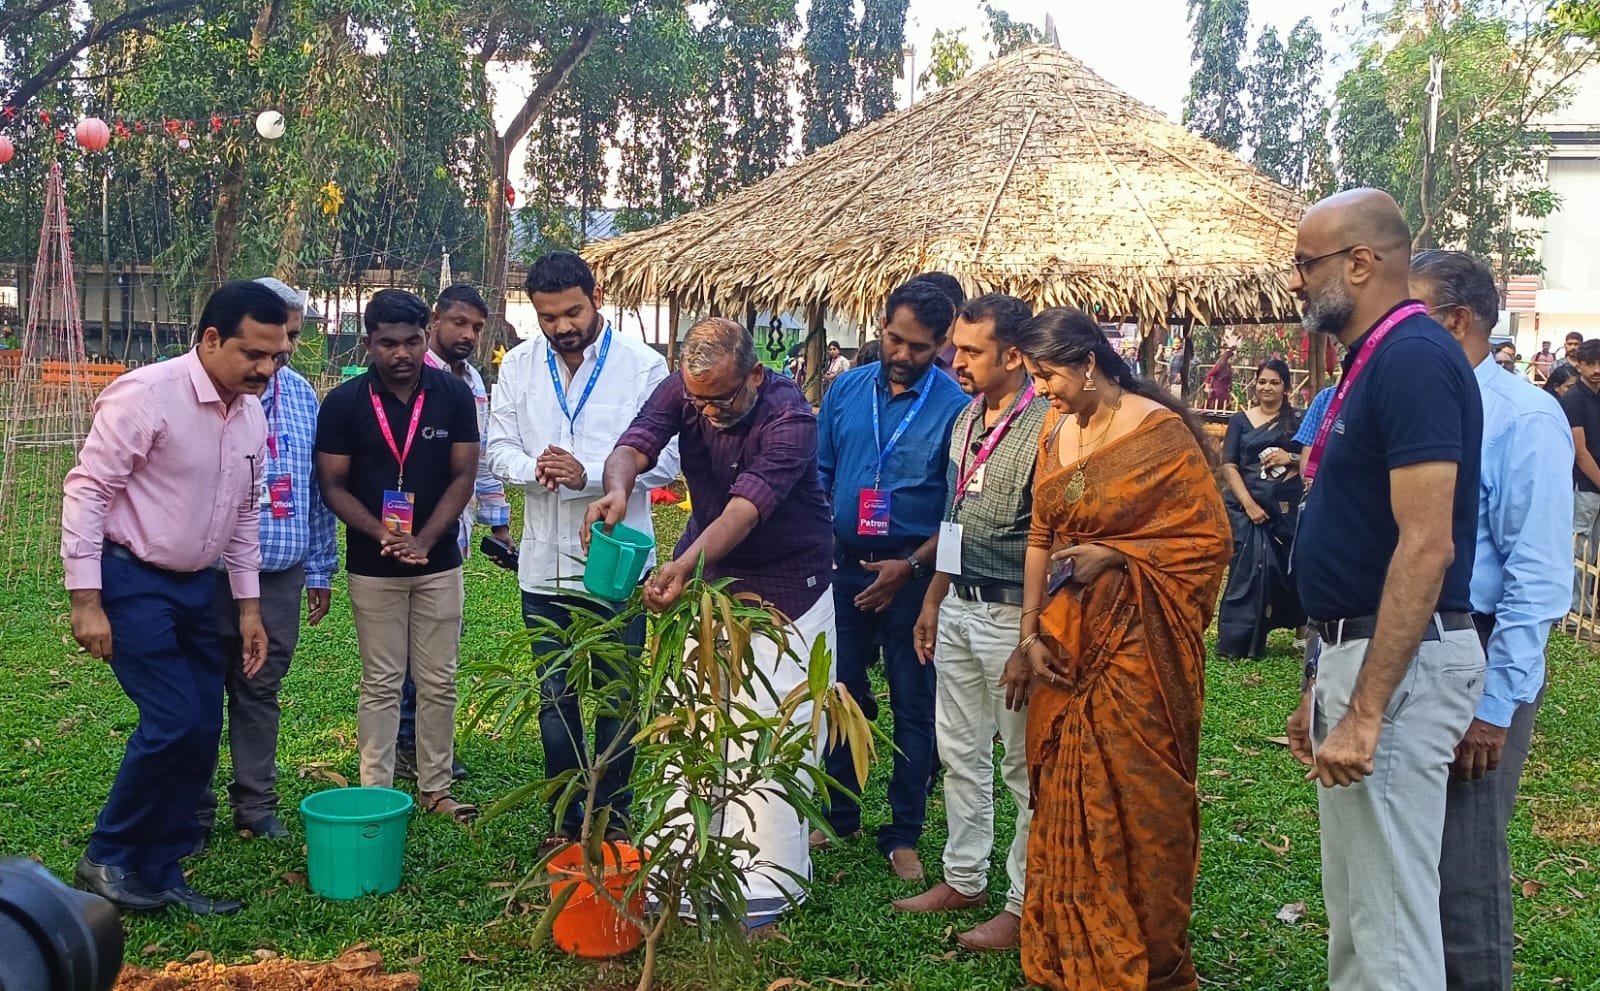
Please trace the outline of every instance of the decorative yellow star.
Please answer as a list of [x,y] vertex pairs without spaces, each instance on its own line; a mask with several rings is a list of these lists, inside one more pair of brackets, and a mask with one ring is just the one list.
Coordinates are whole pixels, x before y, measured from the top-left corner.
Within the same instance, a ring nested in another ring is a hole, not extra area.
[[336,217],[340,210],[344,201],[344,195],[342,189],[334,182],[330,180],[321,189],[319,193],[321,209],[325,216]]
[[498,367],[501,363],[503,358],[507,352],[507,347],[501,346],[495,349],[492,359],[492,363]]

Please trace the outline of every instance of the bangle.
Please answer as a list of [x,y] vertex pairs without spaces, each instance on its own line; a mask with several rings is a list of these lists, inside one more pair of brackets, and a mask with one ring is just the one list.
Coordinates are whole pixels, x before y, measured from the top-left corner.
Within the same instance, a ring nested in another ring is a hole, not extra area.
[[1029,647],[1035,642],[1040,640],[1041,634],[1036,632],[1022,639],[1017,646],[1016,650],[1023,650]]
[[1021,613],[1021,617],[1025,617],[1032,614],[1037,613],[1042,611],[1042,606],[1036,606],[1025,610]]

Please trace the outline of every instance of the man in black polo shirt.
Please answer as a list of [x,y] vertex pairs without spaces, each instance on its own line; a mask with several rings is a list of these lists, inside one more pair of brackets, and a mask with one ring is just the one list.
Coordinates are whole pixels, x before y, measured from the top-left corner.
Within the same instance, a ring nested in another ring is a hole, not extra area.
[[1329,922],[1329,985],[1332,990],[1445,987],[1438,870],[1449,768],[1483,691],[1485,658],[1470,615],[1470,580],[1475,552],[1482,411],[1474,374],[1461,349],[1420,303],[1408,300],[1409,231],[1393,199],[1378,190],[1356,189],[1330,197],[1307,210],[1299,229],[1290,288],[1301,300],[1306,329],[1337,335],[1348,350],[1342,386],[1303,460],[1308,478],[1315,477],[1300,524],[1292,568],[1304,604],[1323,643],[1319,660],[1308,666],[1304,700],[1289,721],[1291,748],[1318,783],[1324,893]]
[[358,725],[362,785],[392,786],[401,689],[409,666],[417,687],[416,746],[418,788],[424,808],[468,822],[477,812],[450,795],[456,689],[455,676],[463,607],[462,560],[457,538],[458,520],[473,493],[480,447],[473,392],[454,375],[425,365],[424,353],[429,310],[415,294],[385,289],[374,296],[363,314],[371,366],[367,373],[336,388],[325,399],[317,422],[317,465],[324,501],[347,526],[347,574],[363,669]]
[[[1574,536],[1579,540],[1587,540],[1584,556],[1592,562],[1600,549],[1600,338],[1583,342],[1567,355],[1580,376],[1577,384],[1560,400],[1574,436],[1575,462],[1573,472],[1574,487]],[[1593,598],[1593,580],[1587,581],[1581,570],[1575,570],[1571,608],[1573,612],[1581,612],[1584,602]]]

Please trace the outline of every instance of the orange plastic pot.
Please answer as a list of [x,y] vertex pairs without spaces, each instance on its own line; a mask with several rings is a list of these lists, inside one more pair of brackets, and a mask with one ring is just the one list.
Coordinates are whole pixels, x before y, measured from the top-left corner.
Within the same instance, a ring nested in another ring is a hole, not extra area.
[[[581,957],[599,959],[614,957],[636,950],[643,938],[643,932],[628,920],[603,896],[598,893],[584,875],[582,848],[573,843],[555,855],[548,864],[549,872],[562,878],[552,885],[553,898],[575,885],[577,890],[561,909],[553,923],[552,937],[556,945],[565,952]],[[630,896],[624,895],[644,862],[641,853],[626,843],[614,843],[604,847],[604,886],[614,899],[626,903],[631,914],[643,918],[644,894],[642,887]]]

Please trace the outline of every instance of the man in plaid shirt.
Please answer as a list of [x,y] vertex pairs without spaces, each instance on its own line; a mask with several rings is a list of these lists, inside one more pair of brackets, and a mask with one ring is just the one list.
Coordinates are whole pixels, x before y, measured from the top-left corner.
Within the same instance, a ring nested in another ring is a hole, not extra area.
[[[329,612],[331,576],[338,569],[337,520],[321,499],[312,458],[319,403],[310,383],[286,364],[300,336],[304,319],[321,319],[303,295],[275,278],[257,279],[287,303],[289,351],[260,400],[268,423],[267,457],[257,472],[260,487],[261,617],[268,639],[267,661],[254,677],[245,677],[242,666],[242,647],[237,638],[238,620],[227,572],[219,564],[214,602],[229,661],[225,676],[229,746],[234,775],[228,791],[236,830],[255,838],[280,839],[290,835],[275,814],[278,808],[276,751],[280,726],[279,689],[290,665],[300,634],[299,596],[304,588],[308,623],[315,627]],[[217,795],[208,787],[196,813],[202,827],[202,849],[216,818]]]

